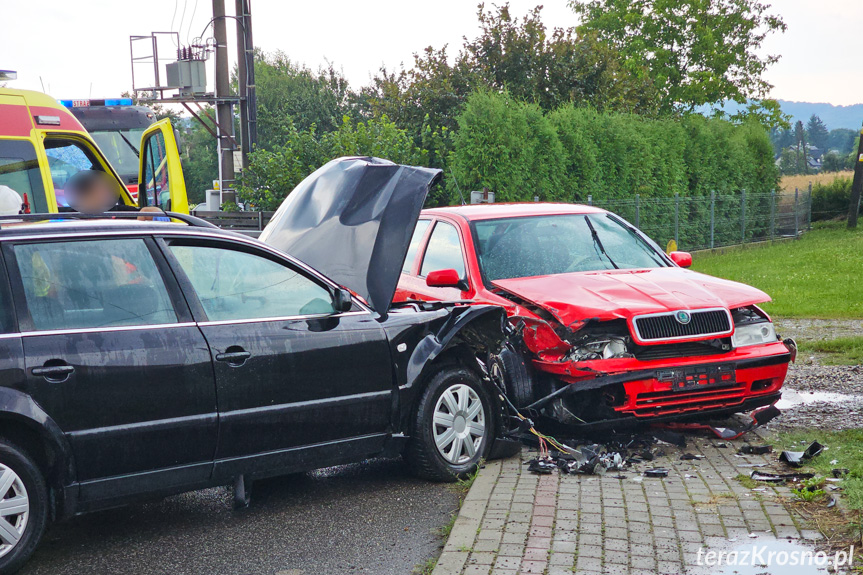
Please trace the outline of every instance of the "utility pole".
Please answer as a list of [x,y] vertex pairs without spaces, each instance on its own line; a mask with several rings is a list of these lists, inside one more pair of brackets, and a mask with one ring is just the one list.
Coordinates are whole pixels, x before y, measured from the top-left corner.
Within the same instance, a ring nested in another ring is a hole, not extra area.
[[855,164],[847,222],[848,229],[855,229],[857,225],[859,207],[861,198],[861,192],[863,192],[863,130],[861,130],[857,153],[857,158]]
[[242,165],[244,170],[248,168],[248,156],[257,142],[256,113],[254,57],[254,46],[252,36],[252,23],[250,11],[249,0],[235,0],[236,4],[238,49],[238,78],[240,102],[241,141],[242,151]]
[[232,103],[221,99],[231,97],[230,86],[228,52],[225,11],[225,0],[213,0],[213,22],[214,38],[216,43],[215,54],[215,93],[216,101],[219,172],[221,203],[235,202],[233,152],[234,148]]

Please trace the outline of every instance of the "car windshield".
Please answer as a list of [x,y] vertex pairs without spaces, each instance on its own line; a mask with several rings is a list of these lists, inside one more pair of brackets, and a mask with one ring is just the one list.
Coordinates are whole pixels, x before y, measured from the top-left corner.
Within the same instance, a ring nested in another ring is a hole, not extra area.
[[474,225],[477,241],[478,258],[484,275],[490,281],[506,279],[614,269],[633,269],[667,267],[667,263],[657,251],[634,231],[609,214],[573,214],[485,220],[476,221]]
[[130,176],[137,175],[139,170],[139,152],[137,148],[140,144],[144,129],[125,129],[110,131],[92,131],[91,135],[114,168],[121,176]]

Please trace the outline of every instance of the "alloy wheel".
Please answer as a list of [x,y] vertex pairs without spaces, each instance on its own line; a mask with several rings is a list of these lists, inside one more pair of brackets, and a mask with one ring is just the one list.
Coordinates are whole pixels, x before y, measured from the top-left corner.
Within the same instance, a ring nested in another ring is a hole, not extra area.
[[481,446],[486,432],[485,411],[480,398],[476,391],[468,385],[456,384],[447,388],[436,403],[433,418],[433,433],[436,447],[445,460],[451,464],[458,465],[471,461]]
[[23,536],[26,528],[30,512],[30,506],[28,494],[21,478],[10,468],[0,463],[0,558],[11,552]]

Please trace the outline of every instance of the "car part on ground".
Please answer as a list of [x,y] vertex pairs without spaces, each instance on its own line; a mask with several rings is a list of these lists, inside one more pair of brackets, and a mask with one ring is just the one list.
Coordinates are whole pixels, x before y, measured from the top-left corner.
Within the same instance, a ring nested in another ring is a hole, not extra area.
[[825,447],[816,441],[808,446],[806,450],[798,452],[788,451],[781,452],[778,459],[792,467],[799,467],[805,463],[805,461],[813,458],[821,454]]

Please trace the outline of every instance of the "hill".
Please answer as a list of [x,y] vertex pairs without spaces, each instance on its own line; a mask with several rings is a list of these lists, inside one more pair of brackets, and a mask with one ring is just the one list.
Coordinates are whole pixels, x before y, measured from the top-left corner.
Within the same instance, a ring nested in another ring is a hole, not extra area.
[[[778,100],[783,111],[792,116],[792,124],[799,120],[806,123],[813,114],[818,115],[830,130],[840,128],[859,130],[863,121],[863,103],[845,106],[841,106],[825,103],[800,102],[783,100]],[[731,101],[722,107],[726,113],[732,114],[744,107]],[[698,110],[709,115],[711,107],[706,106]]]

